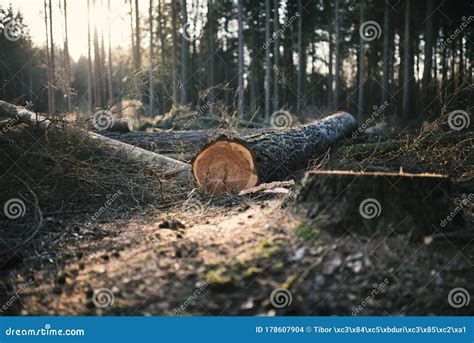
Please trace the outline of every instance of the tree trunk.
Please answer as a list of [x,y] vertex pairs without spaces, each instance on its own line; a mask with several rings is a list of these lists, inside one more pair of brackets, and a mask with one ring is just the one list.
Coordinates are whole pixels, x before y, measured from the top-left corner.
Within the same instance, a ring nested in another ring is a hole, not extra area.
[[153,107],[154,103],[153,70],[153,14],[153,0],[149,0],[149,37],[149,74],[149,113],[150,117],[153,116],[154,111]]
[[193,161],[193,172],[197,185],[205,191],[211,193],[218,193],[231,192],[253,187],[262,182],[281,181],[292,177],[296,173],[306,168],[309,162],[317,157],[356,128],[356,123],[353,116],[344,112],[340,112],[325,118],[304,126],[275,133],[263,133],[240,139],[221,137],[207,145],[196,155]]
[[238,107],[238,114],[240,119],[244,118],[243,117],[244,111],[244,47],[243,24],[243,0],[238,0]]
[[[333,95],[333,36],[331,28],[331,25],[328,25],[328,66],[327,89],[327,106],[330,111],[334,110]],[[327,0],[327,6],[329,6],[329,10],[331,9],[331,1]]]
[[384,30],[383,35],[384,33],[383,50],[383,81],[382,83],[383,87],[382,92],[382,103],[388,102],[390,97],[390,68],[391,60],[390,41],[391,37],[389,8],[390,6],[390,0],[385,0],[384,19]]
[[[51,64],[49,46],[49,38],[48,21],[48,17],[47,0],[44,0],[44,19],[45,23],[46,43],[46,49],[47,65],[48,93],[48,113],[52,113],[52,87],[51,82],[52,84],[51,73]],[[7,89],[7,87],[3,86],[4,92],[4,98],[7,99],[6,93]],[[6,80],[5,71],[4,67],[3,69],[2,67],[3,75],[3,80]]]
[[[84,134],[89,138],[98,142],[103,149],[112,155],[138,164],[142,166],[146,166],[154,168],[164,175],[171,175],[178,180],[186,181],[190,179],[190,165],[128,144],[120,142],[93,132],[84,131]],[[32,112],[24,108],[0,101],[0,116],[5,116],[17,120],[41,131],[54,128],[59,126],[42,116]]]
[[[358,71],[358,116],[357,114],[359,120],[362,120],[364,113],[364,94],[365,72],[365,41],[363,35],[359,35],[359,48]],[[364,22],[365,9],[364,3],[365,2],[361,1],[360,6],[360,12],[359,25],[362,26]]]
[[107,71],[108,93],[108,106],[111,106],[113,103],[113,93],[112,74],[112,59],[111,38],[111,27],[110,23],[111,19],[111,11],[110,0],[108,0],[109,23],[108,26],[108,64]]
[[88,15],[87,22],[88,30],[87,28],[88,50],[88,92],[87,90],[88,96],[88,110],[92,113],[94,108],[93,99],[94,90],[93,81],[93,72],[92,57],[91,36],[91,32],[90,9],[90,0],[88,0],[87,3],[87,11]]
[[207,18],[208,22],[209,44],[209,49],[208,54],[209,58],[208,71],[208,98],[211,105],[210,112],[212,113],[213,104],[215,101],[215,92],[213,88],[215,85],[215,76],[214,43],[216,39],[214,32],[214,6],[212,0],[208,0],[208,16]]
[[51,113],[54,114],[56,109],[55,106],[56,106],[55,101],[55,91],[53,86],[54,86],[55,80],[55,59],[53,31],[52,24],[53,26],[52,11],[52,2],[53,1],[49,0],[49,19],[50,41],[50,49],[51,71],[51,78],[50,82],[52,85],[50,85],[51,89]]
[[177,24],[177,2],[171,2],[172,22],[172,38],[173,42],[172,67],[172,84],[173,90],[172,88],[173,105],[177,104],[178,99],[178,95],[177,93],[178,89],[177,62],[177,47],[178,43],[177,32],[178,29]]
[[336,30],[335,41],[335,83],[334,104],[335,108],[339,108],[340,106],[341,81],[340,68],[341,70],[340,49],[340,42],[341,38],[340,29],[341,27],[339,11],[339,0],[335,0],[335,26]]
[[[182,80],[181,90],[180,103],[184,105],[188,103],[188,82],[189,54],[189,41],[185,37],[185,35],[182,35],[181,44],[181,82]],[[181,22],[182,28],[186,28],[188,24],[187,7],[187,0],[181,0],[181,16],[182,14]]]
[[305,52],[305,46],[303,34],[303,11],[302,0],[298,0],[298,11],[299,15],[298,26],[298,64],[297,87],[297,112],[300,116],[304,105],[305,99],[304,92],[304,86],[306,75]]
[[274,42],[274,51],[273,56],[274,60],[273,65],[274,76],[273,81],[273,109],[274,111],[279,109],[279,87],[278,83],[279,79],[279,69],[278,62],[279,64],[280,44],[280,36],[278,32],[279,28],[279,0],[274,0],[274,32],[275,37]]
[[[158,14],[158,27],[160,40],[161,64],[166,66],[166,54],[165,47],[164,26],[162,15],[162,1],[158,0],[157,8]],[[161,106],[158,114],[166,113],[168,106],[168,91],[164,85],[162,88],[160,99],[161,97]],[[166,94],[166,99],[165,97]]]
[[[199,152],[204,146],[212,141],[216,137],[215,133],[209,130],[185,130],[181,131],[166,131],[149,133],[141,131],[140,132],[122,133],[106,131],[99,132],[104,136],[132,145],[151,151],[157,152],[161,154],[176,154],[183,153],[193,155]],[[265,132],[274,132],[274,130],[268,129],[240,129],[236,132],[230,131],[219,133],[224,135],[244,139],[249,136]]]
[[410,86],[412,82],[413,70],[411,61],[412,61],[411,41],[410,28],[410,19],[411,15],[410,8],[411,0],[406,0],[405,3],[404,31],[404,38],[403,36],[404,44],[403,71],[403,114],[402,114],[405,118],[409,118],[411,110],[411,88]]
[[271,76],[272,70],[271,55],[271,42],[270,44],[271,35],[270,22],[271,4],[270,0],[265,0],[265,38],[266,42],[265,55],[265,87],[264,91],[265,97],[265,122],[269,123],[272,110],[271,109]]
[[139,5],[139,1],[135,0],[135,57],[136,55],[135,62],[135,69],[138,70],[141,66],[141,60],[140,41],[141,37],[140,36],[140,26]]
[[72,113],[72,108],[71,85],[71,80],[70,59],[69,52],[68,33],[68,29],[67,6],[67,0],[64,0],[64,4],[63,8],[64,12],[64,26],[65,30],[64,47],[64,69],[66,85],[65,84],[66,89],[67,111]]
[[425,23],[424,42],[425,40],[424,51],[424,66],[422,84],[422,101],[424,112],[428,110],[427,105],[432,101],[430,95],[430,88],[432,67],[433,37],[433,0],[426,0],[426,15],[427,19]]

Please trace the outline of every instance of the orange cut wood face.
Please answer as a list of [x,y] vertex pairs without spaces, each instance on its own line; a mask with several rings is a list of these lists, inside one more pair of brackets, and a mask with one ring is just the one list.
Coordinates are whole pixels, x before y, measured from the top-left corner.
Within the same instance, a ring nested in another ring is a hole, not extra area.
[[193,173],[197,183],[198,187],[208,193],[215,194],[228,193],[238,191],[256,186],[258,182],[258,175],[252,153],[249,149],[242,144],[234,141],[220,140],[205,147],[196,157],[193,163]]

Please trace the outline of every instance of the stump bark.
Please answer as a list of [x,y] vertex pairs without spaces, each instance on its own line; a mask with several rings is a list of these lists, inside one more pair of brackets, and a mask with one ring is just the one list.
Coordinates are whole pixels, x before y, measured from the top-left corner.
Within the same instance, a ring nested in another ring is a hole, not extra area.
[[348,135],[356,128],[356,122],[353,116],[344,112],[339,112],[323,119],[304,126],[271,133],[261,133],[249,136],[244,139],[230,138],[223,136],[206,145],[195,157],[192,162],[193,175],[199,187],[209,193],[221,193],[237,191],[253,187],[260,183],[285,180],[294,177],[295,173],[307,168],[309,162]]
[[313,171],[307,173],[296,201],[297,207],[304,208],[308,217],[315,226],[321,228],[326,228],[332,232],[343,234],[356,234],[370,236],[377,234],[387,235],[391,233],[409,233],[417,237],[442,230],[449,230],[458,225],[463,226],[463,217],[457,212],[453,214],[453,205],[447,194],[450,194],[450,181],[447,176],[435,174],[424,174],[361,172],[339,171]]

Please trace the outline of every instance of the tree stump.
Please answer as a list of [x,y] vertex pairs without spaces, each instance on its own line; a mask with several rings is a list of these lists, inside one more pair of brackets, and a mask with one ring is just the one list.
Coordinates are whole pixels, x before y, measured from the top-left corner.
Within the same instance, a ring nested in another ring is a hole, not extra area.
[[316,226],[328,229],[337,233],[347,233],[371,236],[377,233],[385,235],[392,233],[412,233],[415,237],[431,234],[437,231],[450,229],[454,225],[463,225],[463,218],[458,211],[453,210],[453,204],[447,195],[450,194],[450,181],[447,176],[435,174],[424,174],[392,173],[337,171],[310,171],[305,177],[296,202],[298,207],[306,208],[306,214]]
[[196,155],[192,162],[193,175],[199,188],[209,193],[221,193],[237,191],[253,187],[260,183],[285,180],[290,178],[294,178],[294,174],[306,169],[310,161],[314,159],[352,132],[357,127],[353,116],[344,112],[339,112],[323,119],[303,126],[270,133],[261,133],[240,139],[233,139],[222,136],[208,144]]

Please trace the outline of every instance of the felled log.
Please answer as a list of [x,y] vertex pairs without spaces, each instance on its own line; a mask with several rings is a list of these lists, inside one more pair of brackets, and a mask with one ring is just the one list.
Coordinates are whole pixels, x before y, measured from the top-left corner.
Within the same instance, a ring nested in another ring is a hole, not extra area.
[[182,153],[194,155],[202,149],[202,147],[210,142],[219,135],[234,136],[238,138],[244,138],[248,136],[263,132],[269,132],[272,130],[254,129],[240,129],[237,131],[218,131],[210,129],[211,130],[192,130],[174,131],[148,132],[138,132],[124,133],[112,132],[104,131],[99,133],[104,136],[148,150],[163,154],[171,154]]
[[285,180],[291,178],[293,174],[306,168],[309,162],[348,135],[356,128],[356,122],[353,116],[344,112],[339,112],[323,119],[303,126],[278,132],[256,134],[242,139],[222,136],[208,144],[196,155],[192,162],[192,171],[198,187],[210,193],[220,193],[238,191],[253,187],[260,183]]
[[385,236],[391,233],[409,234],[416,238],[436,232],[450,230],[455,226],[463,226],[463,220],[461,211],[456,211],[449,197],[450,191],[450,181],[447,176],[436,174],[420,174],[338,171],[311,171],[306,174],[296,202],[298,207],[306,210],[306,214],[313,226],[326,229],[333,233],[342,234],[355,234],[369,236],[377,234]]
[[119,119],[113,119],[110,126],[107,129],[107,131],[114,132],[120,132],[124,133],[131,132],[133,127],[130,121],[126,119],[121,118]]
[[[149,166],[154,168],[161,173],[174,176],[178,179],[186,180],[191,177],[189,164],[184,163],[122,142],[88,131],[84,131],[83,134],[99,143],[101,147],[111,155],[119,157],[139,164],[145,166]],[[55,128],[59,126],[43,116],[32,112],[22,107],[0,101],[0,115],[14,119],[43,131],[49,128]]]

